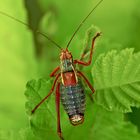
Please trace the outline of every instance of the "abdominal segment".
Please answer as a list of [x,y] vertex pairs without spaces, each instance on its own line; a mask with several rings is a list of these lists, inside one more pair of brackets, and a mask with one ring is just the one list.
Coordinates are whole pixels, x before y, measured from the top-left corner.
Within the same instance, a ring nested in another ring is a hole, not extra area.
[[64,86],[62,83],[60,87],[61,101],[64,107],[64,108],[68,115],[71,123],[74,125],[76,125],[81,124],[84,120],[85,104],[85,95],[83,86],[80,80],[78,80],[78,83],[76,85],[72,86]]

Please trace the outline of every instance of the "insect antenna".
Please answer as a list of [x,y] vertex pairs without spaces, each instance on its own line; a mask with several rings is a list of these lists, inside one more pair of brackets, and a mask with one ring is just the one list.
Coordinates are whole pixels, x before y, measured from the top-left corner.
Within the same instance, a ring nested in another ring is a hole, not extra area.
[[62,48],[54,41],[45,34],[37,30],[36,32],[45,37],[52,43],[57,47],[62,50]]
[[93,12],[101,3],[103,0],[101,0],[96,4],[95,8],[94,6],[93,8],[89,13],[82,21],[76,29],[69,41],[66,47],[67,50],[69,46],[74,37],[84,23],[87,19]]
[[[30,27],[29,24],[26,23],[8,14],[4,12],[0,11],[0,14],[8,17],[24,25],[28,27]],[[43,33],[37,30],[34,31],[45,37],[46,38],[58,48],[62,50],[62,48],[54,41],[49,37]]]

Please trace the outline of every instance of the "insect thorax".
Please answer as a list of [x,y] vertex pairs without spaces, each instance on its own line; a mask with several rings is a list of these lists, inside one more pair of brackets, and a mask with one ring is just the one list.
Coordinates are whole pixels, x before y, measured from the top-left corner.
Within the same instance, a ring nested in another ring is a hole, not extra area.
[[67,72],[74,71],[73,60],[71,59],[63,59],[65,60],[61,60],[61,66],[60,64],[61,72]]
[[71,59],[65,59],[61,61],[61,74],[62,84],[65,86],[69,86],[76,85],[78,81],[77,75],[75,69],[75,68],[73,64],[73,60]]

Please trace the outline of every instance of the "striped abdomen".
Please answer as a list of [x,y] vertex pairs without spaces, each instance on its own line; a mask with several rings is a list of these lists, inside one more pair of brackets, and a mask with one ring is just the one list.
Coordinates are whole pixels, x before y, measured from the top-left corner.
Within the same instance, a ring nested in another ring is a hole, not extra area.
[[82,84],[80,80],[78,78],[78,83],[76,85],[68,86],[64,86],[62,83],[60,87],[61,101],[64,107],[64,108],[68,115],[72,124],[75,125],[77,125],[83,122],[84,120],[85,103],[85,98],[84,89]]

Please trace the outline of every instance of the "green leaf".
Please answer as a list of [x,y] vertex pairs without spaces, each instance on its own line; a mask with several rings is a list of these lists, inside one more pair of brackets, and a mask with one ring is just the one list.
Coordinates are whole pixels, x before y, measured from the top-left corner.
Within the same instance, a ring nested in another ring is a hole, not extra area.
[[[39,139],[35,136],[30,128],[24,128],[26,129],[22,129],[19,131],[20,140],[41,140]],[[19,138],[17,139],[18,140]]]
[[[88,58],[89,60],[89,56],[92,44],[92,40],[94,36],[95,36],[97,32],[100,32],[100,29],[97,27],[93,25],[91,26],[90,27],[87,31],[85,37],[85,39],[82,52],[81,54],[85,54],[85,58]],[[82,58],[81,60],[83,60]],[[97,43],[97,40],[96,41]]]
[[53,138],[56,139],[57,137],[56,130],[55,132],[56,126],[56,119],[55,102],[54,95],[52,95],[48,98],[46,102],[45,102],[37,109],[33,115],[31,115],[31,110],[47,95],[52,86],[50,81],[46,81],[45,79],[41,79],[37,81],[33,80],[28,82],[27,85],[27,89],[25,93],[26,96],[28,100],[28,102],[26,102],[26,107],[28,115],[30,115],[30,122],[31,128],[35,136],[38,138],[40,137],[45,139],[49,139]]
[[107,109],[112,111],[129,112],[131,111],[131,106],[134,106],[139,107],[140,105],[140,62],[139,64],[140,57],[140,53],[133,53],[133,49],[125,49],[120,52],[114,51],[110,51],[109,53],[100,55],[95,63],[95,64],[92,70],[92,73],[94,80],[96,92],[95,99],[97,103],[101,105]]
[[[80,139],[85,140],[90,139],[90,140],[94,139],[101,140],[115,140],[117,136],[119,140],[127,140],[131,139],[136,138],[135,140],[140,140],[137,138],[140,138],[135,127],[131,124],[126,122],[124,122],[122,113],[114,112],[110,112],[95,104],[89,100],[88,95],[86,98],[86,103],[85,120],[83,124],[75,127],[70,124],[67,116],[66,113],[62,107],[61,108],[61,123],[63,135],[66,140]],[[51,95],[46,102],[45,102],[38,108],[32,116],[30,113],[31,111],[40,100],[45,96],[46,96],[51,87],[51,82],[44,79],[39,79],[38,81],[34,80],[28,82],[27,85],[27,89],[25,93],[26,96],[28,100],[26,104],[27,113],[28,113],[30,120],[30,128],[32,129],[23,130],[22,133],[24,137],[24,139],[28,140],[40,140],[44,139],[55,140],[59,140],[59,137],[57,136],[56,127],[56,123],[57,123],[56,119],[55,102],[54,95]],[[86,91],[85,93],[89,93],[91,91]]]
[[95,113],[94,118],[93,124],[92,128],[90,132],[90,136],[89,139],[92,140],[133,140],[131,139],[139,140],[140,138],[140,134],[138,134],[137,128],[129,122],[125,122],[124,119],[124,117],[122,113],[115,112],[111,112],[104,109],[103,108],[96,105],[94,105],[95,110],[94,113]]

